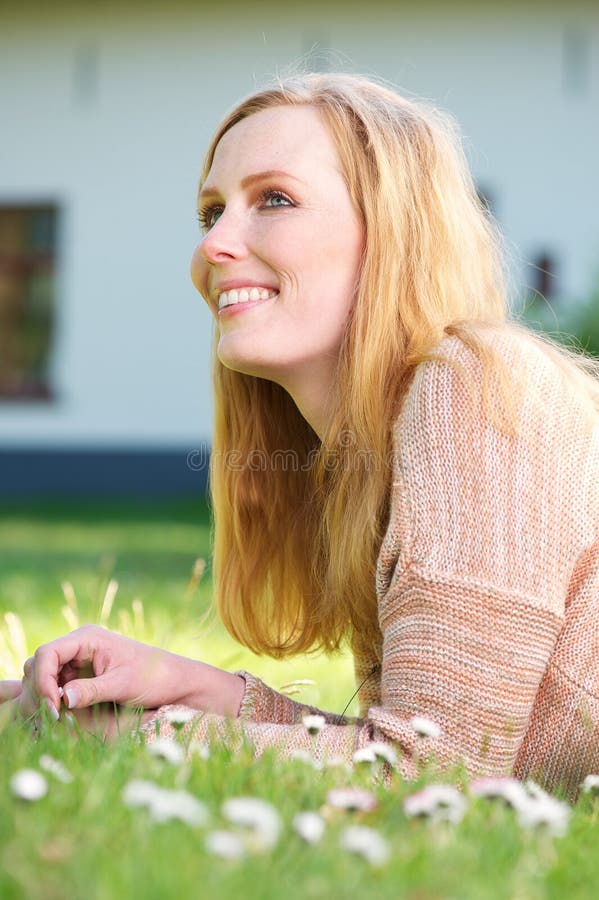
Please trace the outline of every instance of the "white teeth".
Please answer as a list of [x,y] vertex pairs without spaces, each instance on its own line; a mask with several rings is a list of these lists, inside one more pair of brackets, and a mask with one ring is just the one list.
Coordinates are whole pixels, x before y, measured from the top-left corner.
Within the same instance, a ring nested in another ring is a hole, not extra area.
[[278,291],[271,289],[251,287],[235,289],[228,291],[222,292],[219,297],[219,309],[223,309],[224,307],[242,302],[270,299],[278,295]]

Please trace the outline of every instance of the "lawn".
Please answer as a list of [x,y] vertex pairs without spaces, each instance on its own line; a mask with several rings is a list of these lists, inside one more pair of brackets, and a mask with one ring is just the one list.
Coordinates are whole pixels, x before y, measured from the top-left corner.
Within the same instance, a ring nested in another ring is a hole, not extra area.
[[[65,506],[45,504],[23,510],[22,506],[6,507],[0,520],[0,617],[9,614],[12,635],[5,620],[0,639],[0,677],[19,677],[24,659],[40,644],[86,622],[99,623],[133,637],[231,670],[245,668],[277,687],[294,680],[311,678],[316,684],[301,687],[301,700],[341,712],[354,692],[351,659],[347,656],[334,659],[307,657],[283,663],[256,657],[231,640],[214,616],[204,620],[210,604],[210,525],[207,507],[200,501],[168,504],[71,503]],[[193,575],[197,560],[205,569],[199,581]],[[110,612],[104,601],[117,587]],[[18,639],[19,623],[23,624],[26,646]]]
[[[348,771],[337,765],[317,771],[305,760],[280,761],[271,753],[254,762],[248,746],[236,756],[218,745],[179,763],[164,761],[128,735],[108,746],[63,721],[45,724],[36,741],[25,724],[0,721],[0,898],[168,898],[172,897],[261,898],[455,898],[588,898],[599,883],[599,800],[583,794],[561,835],[522,824],[508,804],[469,795],[458,822],[445,822],[407,815],[403,802],[422,785],[404,784],[396,776],[385,789],[366,762]],[[248,668],[277,688],[298,678],[317,682],[300,686],[300,699],[340,712],[354,693],[350,659],[300,658],[284,664],[255,657],[236,646],[217,624],[201,622],[210,600],[208,514],[200,503],[137,507],[100,503],[6,509],[0,523],[0,677],[17,677],[24,658],[36,645],[86,621],[99,622],[131,635],[230,669]],[[234,822],[225,801],[238,797],[260,798],[271,804],[281,820],[267,841],[257,825],[251,832]],[[353,825],[369,827],[384,839],[389,856],[377,864],[341,846]],[[336,808],[328,791],[346,785],[366,788],[378,803],[372,811],[344,812]],[[325,827],[322,839],[312,846],[297,833],[292,822],[299,811],[321,811]],[[21,799],[12,779],[23,768],[43,773],[47,791],[38,801]],[[240,859],[225,859],[213,851],[214,833],[224,830],[233,834],[226,846],[243,853]],[[207,562],[199,581],[193,574],[198,558]],[[48,772],[48,756],[67,769]],[[430,770],[421,781],[428,784],[440,780]],[[134,786],[140,778],[151,785]]]

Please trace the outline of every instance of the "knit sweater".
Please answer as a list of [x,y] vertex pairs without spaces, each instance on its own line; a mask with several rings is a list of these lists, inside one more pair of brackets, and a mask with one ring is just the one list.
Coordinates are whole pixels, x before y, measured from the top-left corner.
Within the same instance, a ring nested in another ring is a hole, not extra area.
[[[408,779],[417,775],[417,761],[431,751],[441,766],[462,763],[470,774],[533,776],[549,789],[562,786],[572,798],[584,774],[599,770],[599,426],[583,415],[582,401],[542,350],[528,339],[507,331],[494,334],[493,347],[507,361],[514,387],[525,386],[517,406],[517,431],[502,428],[484,409],[497,409],[498,385],[492,377],[486,388],[489,406],[483,405],[482,367],[476,355],[457,337],[444,338],[437,351],[446,359],[423,362],[416,369],[394,430],[393,471],[389,523],[378,557],[376,575],[380,647],[355,651],[356,681],[361,685],[359,719],[349,719],[325,712],[326,725],[315,740],[300,722],[306,713],[321,712],[292,700],[243,671],[246,686],[238,720],[226,720],[207,713],[193,723],[195,740],[251,741],[257,754],[272,746],[288,756],[298,749],[350,761],[354,752],[373,741],[387,742],[398,751],[400,775]],[[429,717],[442,729],[440,738],[419,739],[410,722],[414,715]],[[170,732],[163,707],[144,729],[150,741],[160,719],[162,736]]]

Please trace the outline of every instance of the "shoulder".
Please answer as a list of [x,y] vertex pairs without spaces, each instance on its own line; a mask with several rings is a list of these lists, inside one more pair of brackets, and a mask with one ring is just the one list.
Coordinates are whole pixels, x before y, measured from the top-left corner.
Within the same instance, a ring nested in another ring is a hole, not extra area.
[[417,366],[414,380],[411,387],[413,394],[433,386],[447,389],[456,384],[456,377],[471,384],[482,386],[483,377],[487,375],[491,383],[505,376],[514,383],[520,381],[524,373],[534,376],[535,381],[558,379],[558,372],[555,365],[532,337],[520,331],[497,328],[473,332],[472,340],[456,335],[447,336],[430,352],[429,357]]
[[426,425],[427,431],[468,428],[473,434],[486,428],[518,436],[525,441],[533,432],[537,441],[550,436],[549,424],[553,430],[553,437],[572,428],[584,430],[583,401],[551,354],[533,334],[507,326],[502,328],[480,329],[470,339],[455,335],[445,337],[416,369],[396,424],[396,440],[406,430]]
[[[597,525],[596,484],[599,480],[599,456],[592,449],[592,437],[556,366],[534,342],[508,332],[485,336],[492,341],[491,363],[486,371],[478,353],[456,336],[442,340],[431,357],[418,366],[395,429],[392,504],[393,528],[401,526],[404,554],[435,576],[461,576],[507,587],[520,595],[553,597],[556,610],[560,604],[554,578],[567,582],[575,560],[593,539]],[[494,414],[502,396],[514,401],[516,428],[503,427]]]

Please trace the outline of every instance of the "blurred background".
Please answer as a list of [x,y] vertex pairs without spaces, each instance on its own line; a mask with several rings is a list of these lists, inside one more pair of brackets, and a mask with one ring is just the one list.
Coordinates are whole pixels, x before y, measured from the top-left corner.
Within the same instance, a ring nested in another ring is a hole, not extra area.
[[203,151],[217,123],[235,101],[271,77],[296,65],[374,74],[451,112],[460,122],[477,187],[508,238],[514,282],[514,305],[549,330],[577,331],[583,345],[599,354],[599,166],[599,5],[588,2],[457,2],[283,3],[123,2],[32,2],[0,6],[0,497],[188,495],[204,491],[212,415],[209,372],[211,318],[188,278],[189,259],[197,239],[195,192]]

